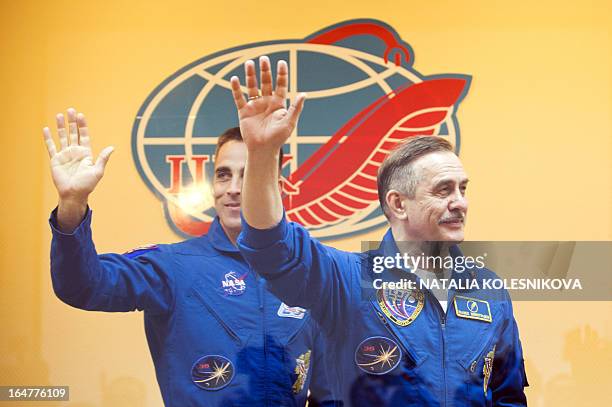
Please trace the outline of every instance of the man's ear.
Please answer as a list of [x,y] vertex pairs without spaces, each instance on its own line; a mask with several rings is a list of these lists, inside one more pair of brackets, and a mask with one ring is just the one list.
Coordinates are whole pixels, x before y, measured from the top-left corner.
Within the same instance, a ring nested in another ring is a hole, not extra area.
[[402,194],[396,190],[392,189],[387,192],[385,197],[385,201],[387,206],[388,213],[390,218],[394,218],[400,220],[406,220],[408,216],[407,213],[404,202],[402,198]]
[[282,197],[283,191],[283,181],[279,176],[278,183],[279,192],[281,195]]

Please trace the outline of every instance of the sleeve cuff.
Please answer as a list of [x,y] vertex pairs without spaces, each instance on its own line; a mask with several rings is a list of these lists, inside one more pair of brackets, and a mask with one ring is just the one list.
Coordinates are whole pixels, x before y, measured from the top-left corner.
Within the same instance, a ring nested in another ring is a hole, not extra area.
[[57,216],[58,206],[51,212],[49,219],[49,223],[53,234],[57,236],[72,237],[78,234],[85,228],[90,228],[91,223],[92,211],[88,205],[85,216],[79,225],[70,233],[66,233],[61,231],[58,225],[57,220]]
[[243,245],[253,249],[262,249],[270,246],[279,241],[283,240],[287,231],[288,223],[285,216],[285,212],[283,210],[283,215],[281,221],[276,225],[268,229],[257,229],[248,225],[241,212],[241,216],[242,230],[237,240]]

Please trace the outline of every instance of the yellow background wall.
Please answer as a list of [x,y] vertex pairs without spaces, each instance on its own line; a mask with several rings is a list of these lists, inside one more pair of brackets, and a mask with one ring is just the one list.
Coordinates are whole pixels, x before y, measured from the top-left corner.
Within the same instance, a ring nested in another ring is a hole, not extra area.
[[[415,69],[424,74],[463,73],[474,75],[471,87],[458,112],[462,136],[461,157],[471,177],[468,239],[477,240],[612,240],[612,37],[612,6],[609,1],[560,2],[392,1],[351,2],[209,1],[29,1],[0,3],[0,132],[2,236],[0,242],[0,385],[70,385],[72,406],[154,406],[162,405],[144,335],[141,315],[93,313],[72,309],[53,296],[48,269],[50,235],[46,220],[56,201],[41,134],[43,125],[53,124],[54,114],[72,105],[88,115],[96,152],[110,143],[116,147],[105,177],[90,202],[94,210],[94,235],[99,251],[122,251],[144,243],[177,241],[161,213],[161,205],[143,183],[133,164],[130,143],[131,127],[138,107],[157,84],[184,65],[219,50],[251,42],[302,37],[337,22],[355,18],[376,18],[391,24],[415,50]],[[515,303],[527,362],[530,404],[535,406],[612,405],[609,384],[612,365],[612,302],[550,303]],[[359,250],[357,239],[334,242],[339,248]],[[380,229],[360,238],[375,240],[384,233]]]

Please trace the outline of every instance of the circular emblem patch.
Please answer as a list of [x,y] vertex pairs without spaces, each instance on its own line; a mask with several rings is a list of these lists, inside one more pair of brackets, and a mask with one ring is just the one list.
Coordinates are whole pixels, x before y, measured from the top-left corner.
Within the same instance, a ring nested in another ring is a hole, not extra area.
[[381,375],[388,373],[397,367],[402,357],[402,351],[398,344],[390,338],[378,336],[374,336],[366,339],[360,343],[355,352],[355,362],[360,370],[370,374]]
[[422,291],[417,289],[410,290],[404,289],[379,289],[377,292],[377,299],[381,309],[390,320],[397,325],[402,326],[406,326],[413,322],[418,316],[423,308],[424,304],[424,295]]
[[199,387],[206,390],[220,390],[230,383],[234,376],[234,368],[232,362],[223,356],[217,355],[207,355],[197,360],[192,367],[191,373],[192,381]]

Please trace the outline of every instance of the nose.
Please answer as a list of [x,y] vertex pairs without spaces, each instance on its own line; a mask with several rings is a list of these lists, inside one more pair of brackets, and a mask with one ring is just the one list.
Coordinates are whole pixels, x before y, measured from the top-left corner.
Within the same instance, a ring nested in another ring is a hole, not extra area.
[[241,192],[242,185],[242,181],[241,177],[232,177],[231,183],[230,183],[229,187],[226,192],[230,195],[234,195],[232,196],[239,195]]
[[451,195],[448,207],[449,211],[460,211],[464,214],[466,212],[468,207],[468,203],[467,199],[463,193],[458,189]]

